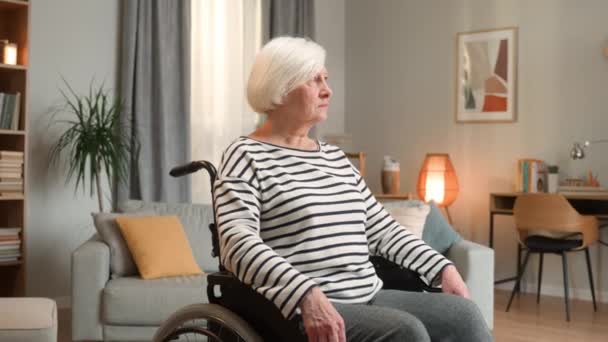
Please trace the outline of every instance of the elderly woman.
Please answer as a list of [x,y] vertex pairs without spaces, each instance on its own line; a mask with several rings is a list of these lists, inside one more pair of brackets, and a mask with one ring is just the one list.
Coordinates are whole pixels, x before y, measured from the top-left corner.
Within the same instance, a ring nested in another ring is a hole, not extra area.
[[[267,121],[250,135],[238,138],[224,152],[214,193],[223,264],[242,281],[273,302],[287,319],[300,312],[309,341],[491,341],[488,329],[477,307],[468,298],[468,291],[458,272],[451,262],[435,251],[391,218],[370,192],[363,179],[339,148],[307,137],[309,130],[316,124],[325,120],[332,92],[327,82],[328,73],[324,66],[325,52],[319,44],[300,38],[281,37],[270,41],[257,55],[247,86],[248,101],[256,112],[267,114]],[[430,283],[441,284],[444,293],[437,294],[384,290],[369,258],[371,254],[381,256],[419,274]]]

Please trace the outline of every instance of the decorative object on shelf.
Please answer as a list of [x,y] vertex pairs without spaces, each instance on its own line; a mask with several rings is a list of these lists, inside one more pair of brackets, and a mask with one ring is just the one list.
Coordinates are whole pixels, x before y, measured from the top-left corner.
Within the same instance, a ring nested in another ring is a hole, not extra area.
[[456,104],[455,117],[457,123],[478,122],[514,122],[516,118],[517,90],[516,86],[517,78],[517,27],[490,30],[458,33],[457,37],[456,80]]
[[384,194],[399,194],[400,188],[400,166],[398,162],[394,159],[389,156],[384,156],[384,163],[381,175],[381,179],[382,189]]
[[16,65],[17,63],[17,44],[9,42],[8,40],[3,40],[2,43],[3,56],[2,61],[5,64],[12,65]]
[[598,180],[598,176],[596,173],[595,176],[591,170],[588,170],[587,182],[586,183],[587,186],[599,188],[600,186],[600,184]]
[[[135,133],[122,118],[123,107],[120,99],[111,97],[102,85],[96,88],[92,81],[87,95],[78,95],[64,78],[67,91],[60,90],[65,102],[52,116],[54,123],[64,126],[65,130],[52,148],[50,158],[56,164],[63,154],[68,168],[67,181],[76,177],[76,190],[81,183],[86,187],[86,181],[89,180],[91,197],[94,192],[94,183],[97,192],[99,211],[103,213],[103,206],[100,177],[105,173],[111,188],[118,181],[124,180],[133,154],[138,155],[138,142],[131,140],[130,133],[136,141]],[[56,118],[56,114],[68,114],[70,118]],[[130,146],[136,146],[135,150]]]
[[457,176],[448,154],[442,153],[431,153],[426,155],[418,177],[417,192],[419,198],[426,202],[434,201],[437,206],[445,208],[449,222],[453,223],[448,208],[456,199],[459,191]]
[[550,193],[557,193],[559,185],[559,167],[556,165],[551,165],[547,167],[548,174],[547,187],[547,192]]

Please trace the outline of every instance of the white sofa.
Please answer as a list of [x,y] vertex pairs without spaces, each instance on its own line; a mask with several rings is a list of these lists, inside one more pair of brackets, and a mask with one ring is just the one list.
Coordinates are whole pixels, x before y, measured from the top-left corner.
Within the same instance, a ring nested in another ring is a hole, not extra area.
[[[149,341],[160,324],[172,313],[182,307],[192,303],[207,302],[205,275],[197,276],[166,278],[154,280],[144,280],[137,276],[127,277],[118,277],[110,275],[110,247],[96,235],[76,249],[72,255],[72,337],[74,341]],[[217,271],[217,258],[211,257],[211,235],[207,226],[213,217],[210,205],[186,204],[172,204],[135,201],[128,201],[118,206],[121,212],[153,211],[161,215],[177,215],[183,224],[196,260],[205,272]],[[452,246],[447,254],[460,271],[470,290],[473,300],[480,308],[491,329],[493,325],[493,294],[494,254],[492,249],[464,240]]]

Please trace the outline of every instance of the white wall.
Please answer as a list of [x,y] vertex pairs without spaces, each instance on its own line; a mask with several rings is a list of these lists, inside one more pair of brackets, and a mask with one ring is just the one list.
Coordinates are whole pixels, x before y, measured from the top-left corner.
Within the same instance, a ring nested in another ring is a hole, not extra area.
[[70,254],[81,242],[90,237],[94,230],[90,213],[98,210],[97,201],[81,191],[74,193],[74,183],[65,184],[66,169],[48,165],[48,155],[50,146],[59,133],[57,127],[49,126],[49,109],[61,99],[58,89],[62,84],[61,77],[65,78],[78,93],[86,91],[92,79],[104,81],[108,88],[115,88],[118,44],[118,1],[76,0],[31,0],[28,95],[29,117],[29,144],[27,210],[27,296],[64,297],[70,295]]
[[322,138],[326,134],[344,134],[345,97],[345,0],[317,0],[315,3],[315,18],[316,40],[320,44],[325,48],[327,53],[326,60],[326,64],[329,74],[329,83],[333,93],[328,112],[328,120],[318,126],[318,136]]
[[[31,0],[29,88],[28,100],[29,112],[29,143],[27,223],[27,296],[47,296],[63,299],[70,295],[70,253],[94,232],[90,213],[98,210],[96,199],[79,191],[74,194],[74,183],[65,184],[65,168],[48,165],[48,154],[51,145],[60,132],[58,127],[49,126],[49,109],[61,100],[58,89],[62,85],[61,76],[65,77],[77,91],[85,91],[93,77],[97,80],[103,80],[109,88],[115,88],[118,58],[119,34],[119,1]],[[344,0],[316,1],[316,29],[318,41],[327,49],[327,64],[334,93],[328,121],[319,128],[319,134],[334,133],[344,133],[344,49],[345,43]]]
[[[460,195],[451,210],[456,226],[468,238],[487,244],[489,192],[513,191],[516,160],[523,157],[536,157],[561,166],[563,176],[581,176],[591,167],[604,185],[608,185],[608,159],[604,158],[606,147],[600,146],[590,151],[586,160],[577,162],[567,160],[571,141],[594,137],[607,137],[608,122],[606,92],[608,88],[608,61],[601,52],[608,40],[605,17],[608,12],[608,1],[602,0],[426,0],[387,0],[383,1],[349,0],[346,4],[346,132],[353,134],[355,147],[368,153],[368,182],[373,190],[379,190],[381,156],[391,154],[401,162],[403,191],[414,191],[420,165],[426,152],[449,152],[460,180]],[[454,92],[455,36],[457,32],[504,27],[519,26],[518,121],[510,124],[455,124],[454,119]],[[498,217],[496,229],[496,277],[501,278],[514,274],[516,237],[510,217]],[[601,299],[608,302],[608,247],[593,248],[591,254]],[[584,254],[571,254],[569,259],[570,277],[575,295],[589,298]],[[544,279],[546,293],[563,294],[561,264],[558,257],[546,257]],[[534,256],[529,274],[534,274],[538,264]]]

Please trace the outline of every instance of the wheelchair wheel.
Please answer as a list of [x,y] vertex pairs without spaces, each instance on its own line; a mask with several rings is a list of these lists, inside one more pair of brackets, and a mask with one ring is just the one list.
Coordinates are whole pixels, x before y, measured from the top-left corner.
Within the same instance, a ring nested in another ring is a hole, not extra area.
[[225,342],[235,341],[242,342],[262,342],[263,340],[248,323],[229,310],[221,306],[214,304],[192,304],[177,311],[168,318],[158,329],[153,339],[154,342],[178,341],[202,341]]

